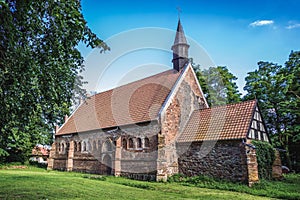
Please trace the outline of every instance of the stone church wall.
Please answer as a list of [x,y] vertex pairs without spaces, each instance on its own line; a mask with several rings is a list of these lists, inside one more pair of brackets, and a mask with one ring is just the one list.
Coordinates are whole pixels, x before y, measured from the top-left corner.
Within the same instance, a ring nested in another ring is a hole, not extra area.
[[[155,180],[156,174],[157,148],[157,136],[160,131],[157,121],[126,126],[119,128],[114,128],[109,130],[99,131],[92,131],[88,133],[84,133],[66,136],[65,137],[57,136],[50,155],[51,164],[47,167],[50,169],[64,170],[100,174],[107,174],[124,176],[136,179],[147,180]],[[130,139],[133,144],[128,144]],[[105,157],[109,159],[105,162]]]
[[[160,131],[160,127],[156,121],[153,122],[129,126],[122,128],[121,140],[120,147],[120,175],[134,179],[141,180],[155,180],[156,176],[157,146],[157,136]],[[129,141],[131,138],[133,142],[133,146],[130,146]],[[125,140],[128,144],[123,144]],[[149,143],[145,141],[148,139]],[[141,142],[141,144],[138,143]]]
[[183,149],[189,149],[185,152],[181,152],[182,154],[179,158],[179,173],[189,176],[205,175],[217,178],[231,180],[233,181],[246,182],[248,181],[248,176],[247,159],[246,155],[245,148],[241,141],[235,140],[237,141],[218,141],[211,150],[210,144],[205,148],[202,142],[194,142],[187,148],[182,144],[178,144],[178,150]]
[[176,151],[176,138],[183,130],[193,111],[205,107],[204,99],[197,84],[197,81],[194,76],[191,67],[188,67],[180,84],[174,96],[171,97],[171,101],[166,110],[162,115],[161,119],[162,129],[161,134],[158,135],[158,175],[157,180],[166,180],[168,176],[178,173],[178,157]]

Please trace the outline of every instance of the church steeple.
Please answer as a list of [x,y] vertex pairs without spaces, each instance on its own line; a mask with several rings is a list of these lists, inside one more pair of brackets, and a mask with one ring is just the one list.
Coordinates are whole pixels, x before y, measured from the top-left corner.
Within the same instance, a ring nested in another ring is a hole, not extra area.
[[173,61],[172,59],[173,64],[173,68],[178,71],[180,71],[180,69],[184,67],[184,66],[188,61],[188,52],[189,46],[187,43],[186,37],[185,37],[182,25],[180,20],[179,18],[178,23],[177,30],[175,39],[174,43],[172,47],[173,55]]

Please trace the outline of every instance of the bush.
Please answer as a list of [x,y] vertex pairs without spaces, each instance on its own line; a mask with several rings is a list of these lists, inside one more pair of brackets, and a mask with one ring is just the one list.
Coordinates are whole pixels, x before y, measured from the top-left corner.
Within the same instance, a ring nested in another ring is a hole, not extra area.
[[256,147],[256,154],[258,166],[259,179],[267,179],[271,180],[272,178],[272,166],[275,159],[275,151],[274,149],[269,143],[260,141],[252,141],[253,145],[257,146]]
[[40,163],[36,161],[30,160],[29,159],[29,163],[32,167],[33,166],[40,168],[47,169],[47,163]]
[[86,178],[95,180],[106,181],[106,177],[105,177],[101,175],[93,175],[87,174],[89,175],[84,175],[83,178]]
[[169,177],[168,176],[167,182],[171,183],[174,182],[181,182],[185,181],[186,176],[182,174],[175,174],[173,175]]

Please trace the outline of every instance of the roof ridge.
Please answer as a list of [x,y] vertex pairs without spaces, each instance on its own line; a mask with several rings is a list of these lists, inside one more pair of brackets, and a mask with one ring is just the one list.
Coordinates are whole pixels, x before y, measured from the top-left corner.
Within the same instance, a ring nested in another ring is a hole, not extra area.
[[176,73],[180,73],[173,69],[169,69],[165,71],[162,71],[162,72],[146,77],[145,77],[141,79],[139,79],[135,81],[127,83],[123,85],[118,86],[104,91],[100,92],[90,96],[88,97],[93,97],[98,95],[104,93],[112,91],[116,89],[119,89],[123,87],[127,86],[131,84],[133,84],[137,82],[142,81],[146,79],[153,78],[155,76],[162,75],[160,74],[166,73],[170,71],[170,72],[172,71],[176,71]]
[[[212,106],[212,107],[201,109],[202,110],[212,109],[221,107],[225,107],[239,104],[249,103],[253,101],[257,102],[256,101],[258,100],[254,99],[252,100],[243,101],[239,102],[231,103],[223,105]],[[196,110],[194,111],[199,111],[197,110]]]

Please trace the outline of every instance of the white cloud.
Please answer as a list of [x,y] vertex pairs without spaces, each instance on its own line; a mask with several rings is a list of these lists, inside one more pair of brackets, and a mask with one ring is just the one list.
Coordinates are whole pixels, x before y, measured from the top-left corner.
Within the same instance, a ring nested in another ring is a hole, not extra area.
[[273,20],[257,20],[257,21],[250,23],[250,26],[254,27],[261,26],[271,25],[275,23],[274,22]]
[[286,27],[288,29],[300,28],[300,23],[296,23],[298,24],[292,24]]

